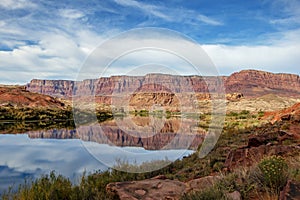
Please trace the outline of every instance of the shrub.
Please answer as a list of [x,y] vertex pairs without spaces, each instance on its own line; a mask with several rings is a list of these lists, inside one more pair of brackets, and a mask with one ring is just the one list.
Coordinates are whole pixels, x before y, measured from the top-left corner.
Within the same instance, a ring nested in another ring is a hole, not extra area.
[[259,172],[261,183],[272,191],[278,193],[281,189],[286,183],[288,176],[288,166],[286,162],[282,157],[278,156],[271,156],[263,159],[258,165]]
[[221,171],[224,165],[224,163],[222,162],[215,162],[213,165],[213,170],[217,172]]
[[259,111],[258,113],[258,117],[263,117],[264,116],[264,112],[263,111]]
[[217,200],[224,200],[228,199],[224,193],[224,192],[215,187],[212,187],[202,191],[196,192],[186,195],[185,195],[180,199],[183,200]]
[[232,111],[227,115],[230,116],[234,116],[235,117],[239,115],[238,113]]
[[251,112],[247,110],[243,110],[239,113],[242,115],[247,115]]
[[[25,184],[20,186],[18,190],[18,193],[12,195],[14,200],[15,199],[29,199],[36,200],[40,199],[51,200],[59,200],[63,199],[66,200],[71,199],[70,197],[72,193],[72,183],[66,178],[60,175],[57,176],[54,172],[51,172],[49,176],[47,175],[43,176],[30,184],[30,183],[25,182]],[[9,194],[2,196],[3,199],[11,199]]]

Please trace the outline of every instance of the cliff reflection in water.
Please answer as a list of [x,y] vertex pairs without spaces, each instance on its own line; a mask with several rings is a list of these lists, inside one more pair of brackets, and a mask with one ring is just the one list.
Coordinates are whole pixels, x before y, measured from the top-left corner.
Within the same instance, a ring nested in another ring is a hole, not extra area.
[[31,131],[27,132],[30,138],[44,138],[67,139],[80,139],[84,141],[97,142],[95,143],[113,145],[121,147],[129,146],[134,147],[142,147],[148,150],[171,149],[185,149],[196,150],[198,146],[202,143],[205,134],[205,130],[199,128],[195,119],[174,118],[166,119],[152,117],[130,116],[122,118],[116,118],[112,120],[106,121],[99,124],[80,126],[76,129],[69,129],[65,128],[61,129],[55,129],[39,131]]

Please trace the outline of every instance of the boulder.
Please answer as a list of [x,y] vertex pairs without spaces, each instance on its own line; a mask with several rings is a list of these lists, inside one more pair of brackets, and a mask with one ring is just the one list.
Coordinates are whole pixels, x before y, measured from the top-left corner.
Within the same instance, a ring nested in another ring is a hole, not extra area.
[[171,200],[178,200],[185,192],[186,188],[186,184],[177,180],[171,180],[167,179],[163,180],[159,179],[146,179],[146,180],[126,182],[111,183],[107,185],[106,189],[110,194],[118,196],[122,200],[137,200],[135,199],[144,200],[162,200],[166,199]]
[[250,166],[260,161],[263,157],[267,156],[276,155],[285,155],[290,154],[294,152],[299,152],[299,147],[297,146],[274,145],[273,145],[261,145],[257,147],[244,148],[240,148],[230,151],[225,161],[224,166],[225,168],[229,170],[233,170],[235,168],[242,166]]
[[213,186],[220,178],[219,176],[205,176],[207,177],[203,177],[191,180],[187,182],[187,187],[186,192],[196,191],[200,191],[208,188]]
[[107,185],[106,189],[108,193],[114,196],[118,196],[122,200],[133,200],[140,199],[145,200],[149,199],[156,200],[170,199],[175,200],[179,199],[185,194],[190,192],[199,191],[206,189],[212,186],[216,182],[221,178],[218,176],[208,176],[196,179],[191,180],[185,183],[177,180],[166,179],[166,177],[162,175],[153,178],[144,180],[138,181],[123,182],[111,183]]
[[231,200],[241,200],[242,198],[240,193],[241,192],[235,191],[234,192],[226,194],[227,198]]
[[280,193],[280,198],[278,199],[283,200],[299,200],[300,198],[300,183],[294,182],[296,181],[289,180],[286,185]]

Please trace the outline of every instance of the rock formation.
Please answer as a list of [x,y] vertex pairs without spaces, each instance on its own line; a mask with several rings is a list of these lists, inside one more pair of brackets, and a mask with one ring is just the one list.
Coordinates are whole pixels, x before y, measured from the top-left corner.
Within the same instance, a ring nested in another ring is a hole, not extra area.
[[294,120],[296,122],[300,122],[300,103],[296,103],[296,104],[288,108],[284,109],[280,111],[270,112],[266,112],[264,118],[269,119],[267,118],[271,118],[271,122],[274,123],[279,121]]
[[283,200],[295,200],[300,199],[300,184],[294,181],[290,180],[288,180],[286,185],[283,190],[283,191],[280,192],[280,198],[278,199]]
[[200,191],[212,186],[220,178],[217,176],[209,176],[196,179],[187,182],[183,182],[176,180],[169,180],[162,176],[154,177],[154,178],[138,181],[123,182],[111,183],[106,186],[106,190],[111,194],[118,196],[118,198],[122,199],[133,200],[141,199],[145,200],[150,199],[166,199],[179,200],[185,194],[189,192]]
[[282,74],[284,73],[276,74],[262,71],[254,70],[245,70],[238,72],[231,75],[226,79],[224,84],[226,89],[226,93],[240,92],[247,96],[259,96],[270,93],[290,96],[300,95],[300,78],[298,75],[290,74]]
[[242,93],[246,97],[259,96],[270,93],[288,96],[295,96],[300,95],[300,79],[298,75],[290,74],[277,74],[255,70],[244,70],[233,74],[228,77],[224,76],[217,77],[207,76],[180,76],[161,74],[150,74],[143,76],[120,76],[104,77],[97,79],[85,80],[77,82],[68,80],[40,80],[34,79],[26,85],[28,91],[59,97],[70,98],[72,94],[77,95],[111,96],[112,94],[144,92],[157,92],[182,93],[218,93],[222,91],[222,84],[225,87],[226,93]]
[[104,77],[92,80],[85,80],[77,82],[68,80],[40,80],[34,79],[26,86],[29,91],[62,97],[70,97],[73,95],[87,95],[104,96],[123,93],[146,92],[170,92],[174,93],[191,92],[201,92],[208,93],[209,91],[214,92],[218,92],[222,82],[222,78],[216,77],[187,76],[177,76],[161,74],[149,74],[144,76],[113,76],[108,78]]
[[[248,144],[237,149],[232,150],[228,155],[224,165],[228,170],[233,169],[239,166],[249,166],[257,162],[265,156],[276,155],[284,155],[291,154],[299,152],[300,148],[300,126],[299,122],[300,116],[300,104],[298,103],[288,108],[280,111],[268,113],[266,115],[267,117],[274,116],[271,119],[271,123],[265,125],[254,130],[255,134],[250,135],[248,139]],[[290,145],[284,145],[284,141],[289,140]]]
[[26,90],[25,87],[17,86],[3,86],[1,87],[0,88],[0,106],[17,107],[25,107],[36,108],[40,107],[53,108],[61,109],[65,107],[64,103],[53,97],[48,95],[33,93]]

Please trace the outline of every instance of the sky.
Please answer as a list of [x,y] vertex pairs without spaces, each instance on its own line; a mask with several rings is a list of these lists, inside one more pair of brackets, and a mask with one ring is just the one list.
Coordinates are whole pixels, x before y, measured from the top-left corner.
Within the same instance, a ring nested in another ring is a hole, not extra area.
[[[216,68],[219,74],[226,75],[245,69],[256,69],[279,73],[290,73],[299,74],[300,54],[300,0],[254,0],[250,1],[230,0],[192,0],[188,1],[182,0],[165,1],[151,0],[147,1],[129,0],[64,0],[0,0],[0,84],[26,84],[33,78],[44,79],[67,79],[76,80],[82,68],[99,46],[124,32],[134,29],[142,29],[148,27],[156,27],[173,31],[184,36],[203,49]],[[138,64],[139,72],[144,66],[145,71],[150,72],[148,64],[152,62],[151,57],[157,63],[162,65],[183,75],[196,73],[179,59],[158,51],[140,50],[114,63],[107,72],[106,76],[121,74],[134,74],[133,66]],[[171,36],[162,37],[155,34],[148,34],[147,39],[158,43],[174,44],[182,43],[181,39]],[[146,37],[142,32],[133,38],[123,38],[119,45],[131,46],[132,42],[137,42]],[[119,46],[114,45],[109,49],[101,49],[107,53],[112,52]],[[101,70],[105,66],[99,66],[100,70],[93,76],[102,76]]]

